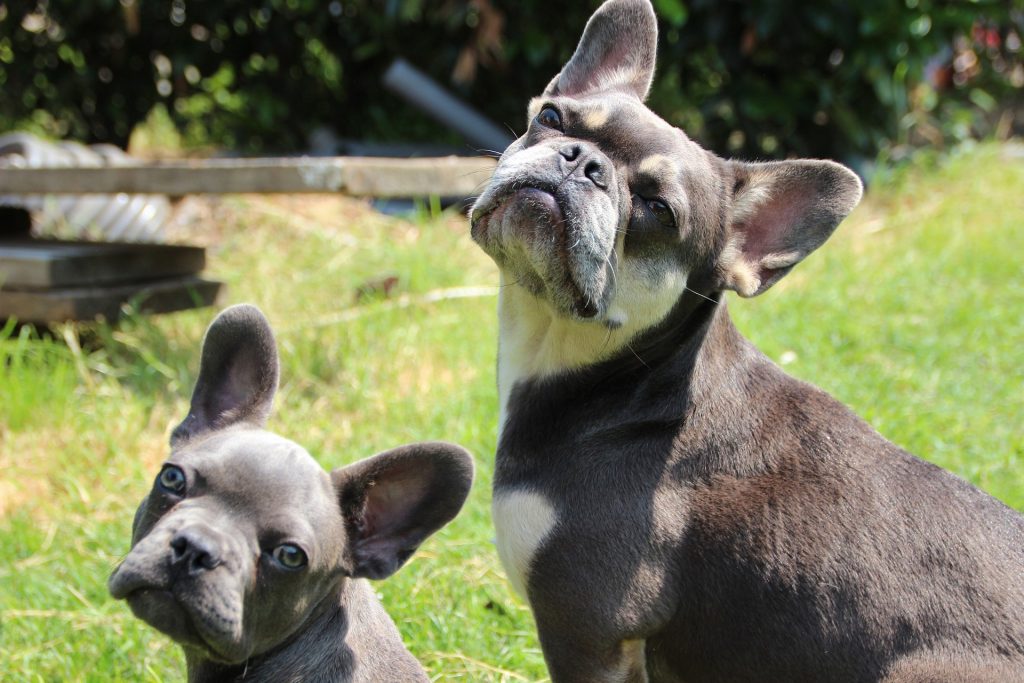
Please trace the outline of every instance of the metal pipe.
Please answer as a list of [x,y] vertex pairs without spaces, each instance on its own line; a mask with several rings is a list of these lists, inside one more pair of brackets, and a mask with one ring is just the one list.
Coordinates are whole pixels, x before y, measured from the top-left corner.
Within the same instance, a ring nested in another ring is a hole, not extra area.
[[384,86],[426,113],[443,125],[457,132],[482,151],[502,152],[514,139],[508,132],[492,122],[467,104],[453,96],[432,79],[402,59],[396,59],[382,77]]

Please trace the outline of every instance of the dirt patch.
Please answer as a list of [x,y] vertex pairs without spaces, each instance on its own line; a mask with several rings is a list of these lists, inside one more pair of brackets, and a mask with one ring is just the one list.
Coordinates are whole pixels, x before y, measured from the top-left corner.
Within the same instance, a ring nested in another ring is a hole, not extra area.
[[4,519],[14,511],[34,501],[48,498],[52,492],[52,487],[45,473],[28,470],[23,465],[23,455],[34,458],[32,451],[42,448],[38,437],[30,438],[28,434],[14,435],[8,432],[0,431],[0,472],[4,473],[0,481],[0,519]]

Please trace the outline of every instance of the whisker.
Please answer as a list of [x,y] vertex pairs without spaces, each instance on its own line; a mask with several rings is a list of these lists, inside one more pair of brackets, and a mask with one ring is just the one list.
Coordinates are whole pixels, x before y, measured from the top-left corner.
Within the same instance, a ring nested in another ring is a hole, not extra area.
[[697,295],[702,298],[710,302],[715,303],[719,303],[715,300],[694,290],[684,285],[685,290]]
[[612,286],[617,288],[617,278],[615,270],[611,262],[610,254],[604,257],[604,264],[608,273],[609,273],[612,281]]
[[649,370],[651,369],[649,365],[638,355],[631,345],[627,341],[626,346],[633,354],[642,365]]
[[465,178],[474,175],[483,173],[487,173],[489,174],[487,179],[482,180],[479,184],[481,186],[488,182],[491,176],[492,172],[490,169],[476,169],[471,171],[467,171],[463,173],[458,174],[458,178]]

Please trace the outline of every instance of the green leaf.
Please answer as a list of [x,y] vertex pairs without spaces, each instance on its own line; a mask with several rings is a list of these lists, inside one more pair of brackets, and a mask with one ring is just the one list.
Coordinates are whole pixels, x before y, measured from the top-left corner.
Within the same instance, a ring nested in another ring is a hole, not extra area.
[[991,112],[997,108],[998,104],[997,100],[987,92],[979,88],[975,88],[970,91],[968,96],[971,102],[986,112]]
[[676,27],[680,27],[687,21],[688,15],[688,11],[682,0],[655,0],[655,4],[658,14],[668,21],[668,23]]

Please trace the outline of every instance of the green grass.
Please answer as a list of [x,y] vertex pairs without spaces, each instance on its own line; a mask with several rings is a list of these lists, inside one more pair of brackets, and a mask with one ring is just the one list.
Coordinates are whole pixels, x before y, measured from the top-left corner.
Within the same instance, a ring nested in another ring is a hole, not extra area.
[[[263,308],[279,332],[283,382],[270,428],[301,442],[329,469],[400,443],[437,437],[462,443],[477,456],[478,480],[464,512],[378,589],[411,648],[437,680],[543,680],[545,672],[528,610],[510,591],[495,554],[488,512],[497,409],[493,374],[496,332],[493,295],[417,304],[417,295],[449,287],[497,284],[493,266],[471,243],[464,220],[453,216],[407,221],[382,218],[347,200],[229,198],[211,208],[194,231],[211,242],[210,271],[231,285],[226,302],[252,301]],[[927,169],[912,170],[873,190],[869,199],[826,246],[771,292],[755,301],[731,300],[731,310],[743,330],[790,371],[834,393],[897,443],[966,477],[1019,509],[1024,507],[1023,391],[1024,281],[1024,162],[1003,160],[997,147],[983,147]],[[43,339],[7,326],[0,334],[0,538],[6,551],[0,566],[0,667],[5,681],[167,681],[184,677],[179,649],[106,596],[105,579],[128,546],[131,516],[165,455],[168,432],[185,413],[203,331],[214,313],[206,310],[159,317],[131,317],[120,325],[59,326]],[[399,277],[399,301],[354,300],[359,285],[392,273]]]

